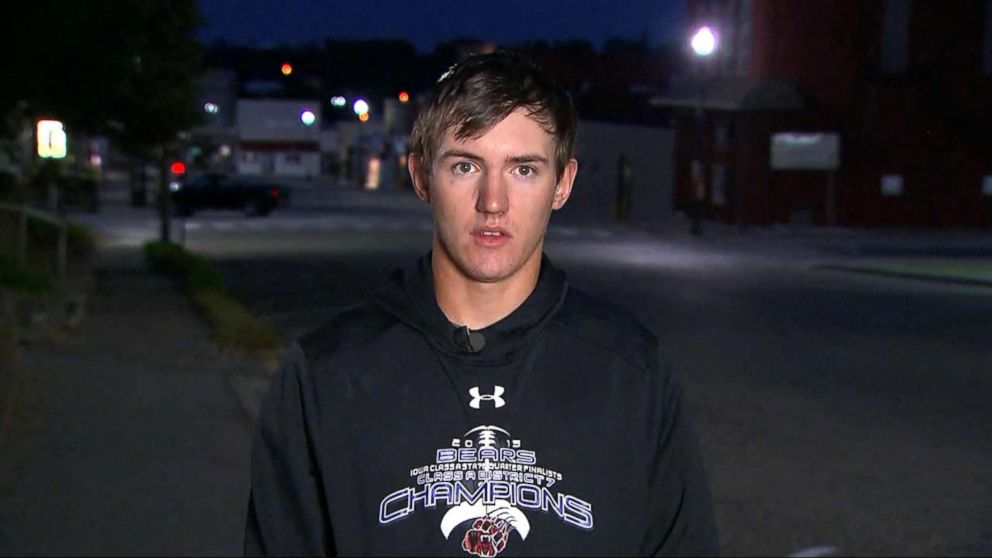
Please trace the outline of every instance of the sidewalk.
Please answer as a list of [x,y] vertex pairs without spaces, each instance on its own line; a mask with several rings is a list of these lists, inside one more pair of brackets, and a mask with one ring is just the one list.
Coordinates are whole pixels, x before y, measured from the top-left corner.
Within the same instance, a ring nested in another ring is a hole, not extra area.
[[992,288],[992,230],[959,230],[953,231],[901,229],[857,229],[834,227],[802,227],[780,226],[739,228],[721,223],[705,222],[701,236],[689,234],[689,222],[677,215],[668,221],[634,228],[653,236],[674,239],[708,250],[746,255],[784,264],[798,265],[814,269],[968,286]]
[[219,354],[203,322],[171,282],[143,271],[141,253],[133,247],[104,250],[97,265],[97,283],[81,326],[73,334],[23,347],[13,365],[21,387],[12,418],[0,427],[0,554],[149,555],[240,555],[249,481],[252,424],[231,387],[231,378],[262,378],[260,365]]

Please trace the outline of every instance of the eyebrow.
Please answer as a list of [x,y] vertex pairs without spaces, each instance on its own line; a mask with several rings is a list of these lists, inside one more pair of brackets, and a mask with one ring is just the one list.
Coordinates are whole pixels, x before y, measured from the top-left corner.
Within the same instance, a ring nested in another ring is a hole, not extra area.
[[439,159],[454,158],[456,157],[465,158],[476,161],[481,162],[483,161],[482,157],[467,151],[460,150],[454,149],[450,149],[452,150],[447,150],[441,153]]
[[[518,164],[523,163],[534,163],[549,164],[548,158],[542,155],[536,154],[523,154],[525,155],[510,156],[505,159],[505,162]],[[484,162],[483,158],[471,152],[457,149],[443,151],[439,159],[459,157],[479,162]]]
[[535,154],[528,154],[526,155],[514,156],[506,158],[506,162],[519,164],[522,163],[535,163],[548,164],[548,158],[544,156]]

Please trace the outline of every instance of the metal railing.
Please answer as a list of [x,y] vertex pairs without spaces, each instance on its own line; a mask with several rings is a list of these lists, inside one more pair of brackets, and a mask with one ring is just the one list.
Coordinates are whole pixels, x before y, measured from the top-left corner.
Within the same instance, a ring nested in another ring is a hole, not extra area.
[[21,205],[0,202],[0,211],[18,214],[16,229],[16,244],[15,253],[19,262],[24,263],[27,257],[28,239],[28,220],[29,216],[56,227],[58,231],[56,271],[59,277],[64,277],[66,273],[67,261],[68,225],[66,217]]

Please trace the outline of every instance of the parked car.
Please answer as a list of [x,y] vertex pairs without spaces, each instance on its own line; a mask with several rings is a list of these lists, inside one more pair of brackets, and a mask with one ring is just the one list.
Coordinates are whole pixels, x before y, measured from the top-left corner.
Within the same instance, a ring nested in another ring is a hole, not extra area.
[[249,177],[219,173],[204,173],[191,176],[185,180],[174,182],[171,186],[173,207],[178,215],[187,216],[198,210],[207,209],[240,209],[251,215],[265,216],[277,207],[286,205],[289,199],[288,190],[285,185],[264,177]]

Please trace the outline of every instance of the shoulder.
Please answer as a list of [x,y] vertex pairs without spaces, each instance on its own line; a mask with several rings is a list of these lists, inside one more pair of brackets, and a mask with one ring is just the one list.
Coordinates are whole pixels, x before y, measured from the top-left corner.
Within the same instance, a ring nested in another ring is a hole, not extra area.
[[296,342],[307,362],[313,362],[346,350],[364,345],[373,341],[394,323],[395,319],[379,307],[369,302],[363,302],[340,310],[317,327],[299,337]]
[[595,345],[612,352],[638,369],[645,371],[655,366],[658,355],[658,339],[654,334],[629,312],[619,307],[574,288],[569,287],[566,297],[551,323],[555,328],[585,343]]

